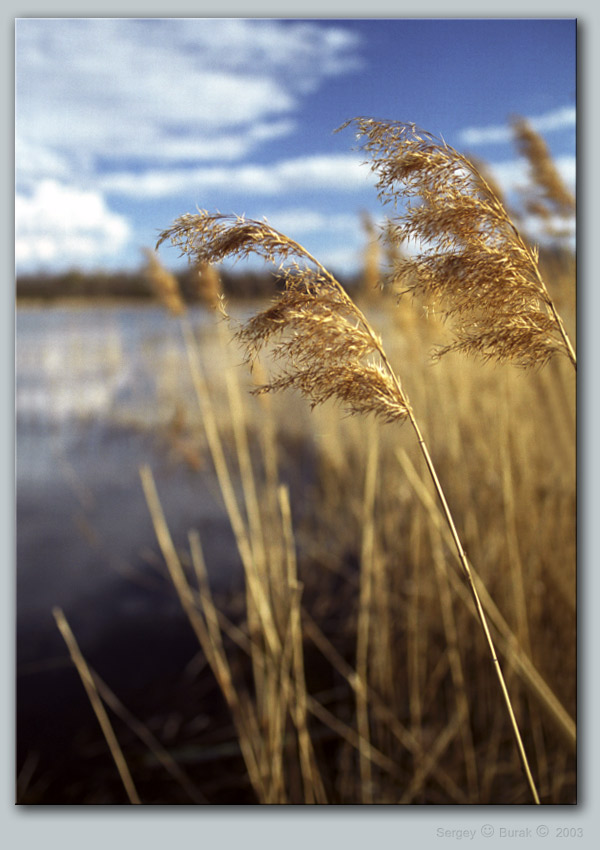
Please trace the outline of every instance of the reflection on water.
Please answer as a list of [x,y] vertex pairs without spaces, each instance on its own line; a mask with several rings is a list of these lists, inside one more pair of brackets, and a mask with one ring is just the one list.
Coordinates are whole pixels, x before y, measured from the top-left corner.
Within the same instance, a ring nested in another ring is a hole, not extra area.
[[[237,563],[218,490],[208,464],[201,475],[171,455],[157,436],[177,416],[178,404],[193,393],[179,324],[160,308],[129,306],[76,307],[19,307],[16,322],[17,530],[18,647],[20,663],[31,664],[46,656],[50,645],[57,649],[51,609],[56,604],[81,621],[78,637],[86,647],[98,643],[117,622],[159,615],[166,619],[179,613],[179,605],[165,580],[139,478],[139,465],[150,462],[174,537],[185,542],[190,528],[198,528],[205,541],[207,559],[216,577],[228,577]],[[200,307],[189,314],[201,342],[204,367],[216,380],[222,364],[213,352],[214,319]]]
[[[18,424],[24,425],[32,421],[52,423],[88,418],[129,417],[151,424],[161,412],[154,396],[162,381],[170,379],[169,368],[178,373],[184,352],[177,322],[158,307],[130,307],[115,306],[86,308],[58,307],[22,308],[17,311],[17,348],[16,355]],[[189,314],[201,337],[213,333],[213,319],[206,311],[199,309]]]
[[[211,461],[180,323],[160,308],[125,306],[82,307],[18,308],[17,313],[16,387],[17,483],[17,763],[20,767],[33,757],[43,783],[45,770],[53,778],[58,763],[68,778],[81,768],[81,740],[98,733],[87,697],[54,621],[53,606],[62,608],[88,663],[131,710],[145,717],[152,704],[164,711],[177,687],[181,693],[189,675],[198,675],[198,688],[214,688],[213,680],[188,671],[203,670],[197,642],[166,573],[141,486],[140,465],[150,464],[174,544],[189,564],[189,531],[198,530],[217,603],[235,605],[243,572]],[[195,353],[201,361],[234,479],[238,468],[232,433],[232,410],[245,417],[255,450],[269,429],[260,427],[264,401],[244,393],[242,405],[228,399],[226,371],[241,362],[240,352],[229,343],[231,332],[200,307],[187,313],[198,343]],[[298,455],[293,429],[288,448],[278,446],[279,471],[288,484],[304,489],[304,478],[313,468],[310,456]],[[292,411],[290,418],[305,443],[304,418]],[[251,382],[248,371],[234,368],[240,382]],[[56,800],[64,801],[60,775]],[[253,306],[239,307],[238,319]]]

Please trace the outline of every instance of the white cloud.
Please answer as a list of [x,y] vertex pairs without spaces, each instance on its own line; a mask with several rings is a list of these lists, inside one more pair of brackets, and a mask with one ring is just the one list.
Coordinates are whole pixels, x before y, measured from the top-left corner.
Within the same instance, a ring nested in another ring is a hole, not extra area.
[[536,117],[534,116],[529,119],[534,129],[540,132],[548,132],[576,126],[576,111],[575,107],[564,107]]
[[337,247],[325,247],[319,254],[319,260],[330,272],[340,274],[354,274],[360,268],[363,249],[359,241],[353,241],[352,243]]
[[[499,163],[491,163],[487,167],[503,192],[507,195],[520,190],[530,184],[529,165],[526,159],[518,158]],[[553,161],[561,178],[569,189],[574,192],[576,181],[576,161],[574,156],[556,157]]]
[[19,183],[26,185],[35,182],[40,175],[49,178],[65,179],[69,174],[69,164],[68,159],[57,152],[51,149],[22,140],[18,147],[17,154],[19,162]]
[[53,180],[41,181],[32,195],[17,194],[15,205],[15,259],[20,269],[27,268],[34,270],[49,263],[56,267],[68,268],[73,265],[89,266],[95,264],[99,258],[109,259],[117,255],[129,238],[129,225],[124,218],[108,209],[102,196],[92,191],[82,191]]
[[231,19],[53,19],[20,19],[17,24],[17,154],[21,178],[40,179],[49,175],[44,163],[50,159],[67,159],[72,167],[90,169],[98,159],[116,162],[120,157],[168,161],[229,160],[247,155],[261,142],[293,131],[293,114],[303,94],[316,88],[325,77],[356,68],[357,38],[334,24],[308,22]]
[[339,233],[350,233],[354,235],[360,231],[360,220],[356,214],[337,213],[333,214],[322,213],[308,208],[291,208],[271,212],[265,216],[271,225],[278,230],[285,233],[293,238],[295,234],[303,234],[322,233],[326,234]]
[[361,159],[352,154],[303,156],[268,165],[252,164],[189,169],[155,170],[140,173],[125,172],[106,175],[98,182],[104,191],[140,199],[167,197],[185,193],[195,202],[203,191],[217,188],[234,194],[273,195],[281,194],[291,191],[314,190],[328,190],[349,191],[364,187],[373,179],[370,169],[362,163]]
[[488,144],[507,143],[511,141],[512,137],[512,131],[508,125],[493,125],[484,127],[469,127],[462,131],[460,135],[460,140],[462,144],[470,146],[476,146]]
[[538,217],[532,216],[528,216],[524,220],[521,226],[529,238],[533,243],[541,246],[548,245],[556,245],[558,235],[561,242],[574,250],[576,246],[576,224],[574,219],[566,220],[557,216],[544,221]]
[[[506,143],[512,141],[513,133],[509,124],[504,125],[490,125],[482,127],[474,127],[466,128],[460,135],[460,140],[463,145],[474,146],[497,143]],[[572,107],[564,107],[536,116],[526,116],[534,130],[540,133],[544,133],[574,127],[576,122],[576,109]]]
[[358,179],[354,162],[314,158],[280,162],[276,167],[242,164],[267,142],[293,136],[300,102],[326,79],[358,68],[359,38],[336,22],[236,19],[20,18],[16,26],[16,256],[18,268],[99,262],[130,245],[131,227],[126,219],[109,208],[108,190],[121,194],[121,201],[166,197],[183,192],[195,203],[204,187],[238,188],[241,193],[276,194],[283,186],[355,186]]

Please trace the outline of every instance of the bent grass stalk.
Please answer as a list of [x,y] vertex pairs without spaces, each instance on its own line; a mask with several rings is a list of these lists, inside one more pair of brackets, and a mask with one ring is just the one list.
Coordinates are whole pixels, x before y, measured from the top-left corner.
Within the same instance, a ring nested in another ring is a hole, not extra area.
[[[377,431],[373,433],[369,447],[365,480],[363,506],[363,536],[361,550],[360,591],[356,649],[356,666],[357,674],[366,684],[368,665],[373,589],[375,527],[374,516],[379,448]],[[370,735],[367,692],[364,688],[356,692],[357,710],[357,728],[362,738],[369,743]],[[362,802],[368,804],[373,802],[371,764],[361,750],[360,755],[360,767]]]
[[130,803],[135,805],[142,804],[124,756],[113,729],[91,672],[82,654],[76,639],[63,612],[59,607],[54,607],[53,614],[58,628],[65,642],[74,665],[79,675],[104,736],[124,787]]
[[104,702],[114,713],[139,738],[156,760],[186,792],[193,803],[204,805],[208,804],[208,800],[195,785],[169,752],[160,742],[151,731],[148,726],[132,714],[96,672],[90,669],[99,695]]
[[[260,754],[257,750],[258,740],[254,733],[257,723],[252,709],[247,700],[243,699],[234,686],[231,670],[221,641],[219,627],[209,605],[205,606],[210,612],[203,618],[195,602],[194,595],[186,577],[169,531],[150,467],[146,465],[140,468],[140,477],[158,541],[173,583],[183,608],[218,682],[229,708],[237,730],[240,747],[251,783],[260,800],[269,800],[261,764]],[[196,539],[192,552],[196,569],[199,562],[198,553],[199,543]]]
[[264,392],[295,388],[314,406],[335,398],[351,414],[373,413],[386,422],[410,422],[434,486],[471,595],[499,685],[525,775],[535,803],[540,802],[511,700],[485,614],[462,543],[428,448],[408,398],[385,353],[382,342],[360,310],[329,271],[300,244],[261,221],[201,211],[195,215],[184,215],[159,237],[157,248],[168,239],[197,263],[218,263],[227,257],[242,258],[255,254],[278,266],[285,284],[284,292],[265,310],[251,317],[237,332],[237,339],[245,349],[247,362],[251,365],[270,342],[272,360],[287,365],[267,384],[256,391]]
[[290,632],[293,649],[293,666],[292,683],[294,698],[290,705],[292,719],[298,733],[299,757],[305,802],[309,804],[327,802],[327,797],[318,766],[308,728],[307,690],[305,676],[301,614],[301,601],[302,587],[297,577],[297,563],[294,543],[289,492],[282,484],[277,491],[286,555],[285,559],[287,574],[287,581],[290,594]]
[[[384,699],[364,680],[360,676],[336,649],[307,611],[302,609],[304,632],[314,645],[329,662],[334,669],[348,682],[358,699],[362,691],[368,698],[368,705],[375,716],[386,724],[392,734],[401,745],[418,760],[422,761],[427,757],[427,753],[413,733],[400,722]],[[430,772],[453,801],[459,804],[465,804],[470,801],[463,791],[439,763],[433,763]],[[370,746],[365,740],[363,746],[366,757],[371,758]]]
[[[259,799],[266,803],[281,802],[281,774],[277,765],[273,766],[272,755],[282,752],[282,740],[264,739],[254,705],[247,696],[236,689],[223,644],[221,630],[251,658],[256,657],[258,666],[267,671],[271,662],[267,646],[256,647],[252,640],[217,609],[213,601],[197,532],[190,533],[190,549],[199,587],[199,600],[204,616],[202,616],[174,546],[159,499],[151,470],[146,465],[140,471],[146,497],[159,543],[181,602],[229,705],[238,733],[241,748],[250,779]],[[282,710],[282,694],[298,733],[306,802],[328,803],[307,728],[307,712],[314,716],[390,775],[397,776],[397,766],[391,759],[368,743],[353,729],[337,718],[307,692],[305,688],[300,629],[300,587],[294,573],[296,562],[288,547],[288,565],[292,603],[289,624],[286,656],[279,655],[281,692],[271,708],[278,712]],[[282,488],[279,493],[283,525],[291,542],[289,506],[287,495]],[[292,693],[299,698],[295,704],[289,698]],[[273,772],[276,776],[279,787],[273,782]],[[269,733],[273,736],[276,730],[273,726]],[[290,665],[290,654],[295,658]]]

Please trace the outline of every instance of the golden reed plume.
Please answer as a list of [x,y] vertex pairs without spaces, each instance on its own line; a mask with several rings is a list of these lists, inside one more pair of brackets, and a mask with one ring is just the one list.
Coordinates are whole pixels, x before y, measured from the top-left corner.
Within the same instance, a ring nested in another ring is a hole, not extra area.
[[377,177],[377,187],[381,201],[395,205],[395,216],[387,225],[388,236],[399,244],[416,243],[419,253],[398,259],[391,274],[391,284],[404,286],[405,290],[426,296],[452,324],[454,343],[440,349],[439,356],[451,351],[476,354],[486,359],[510,360],[524,367],[544,365],[554,354],[565,353],[576,368],[575,352],[540,273],[537,252],[525,242],[491,186],[472,162],[443,141],[411,124],[357,118],[345,123],[340,130],[352,125]]
[[145,274],[152,287],[155,294],[168,311],[175,315],[182,315],[186,309],[185,303],[176,277],[162,265],[155,251],[144,249],[144,254],[146,258]]
[[266,345],[272,343],[270,353],[275,362],[283,365],[270,383],[260,388],[259,393],[295,387],[314,406],[332,398],[337,399],[348,413],[374,413],[387,422],[407,417],[407,405],[399,384],[386,362],[380,339],[338,281],[298,243],[277,231],[265,222],[201,211],[195,215],[184,215],[162,234],[158,246],[167,238],[198,263],[216,263],[228,256],[242,258],[255,254],[278,266],[285,285],[284,290],[268,308],[249,319],[236,334],[251,363]]
[[195,289],[200,302],[213,309],[217,309],[221,303],[222,297],[222,286],[220,277],[214,265],[205,263],[199,263],[196,270],[197,276]]
[[537,190],[536,195],[528,199],[528,209],[545,218],[549,218],[556,214],[564,218],[575,216],[576,206],[575,197],[566,186],[555,164],[544,139],[537,133],[526,119],[521,117],[516,117],[511,121],[515,140],[518,150],[526,159],[529,165],[530,176],[533,186]]

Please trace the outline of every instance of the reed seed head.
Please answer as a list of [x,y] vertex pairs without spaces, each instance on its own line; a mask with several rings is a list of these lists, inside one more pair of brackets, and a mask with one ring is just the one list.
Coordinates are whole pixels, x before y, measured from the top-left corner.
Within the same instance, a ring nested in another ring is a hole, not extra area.
[[537,133],[526,119],[516,116],[512,121],[512,127],[517,148],[528,164],[530,181],[529,186],[523,190],[525,208],[529,214],[536,216],[544,222],[546,232],[553,238],[568,236],[570,231],[568,221],[575,216],[576,208],[575,197],[568,188],[562,178],[543,138]]
[[408,417],[408,403],[387,361],[379,338],[338,281],[298,243],[272,228],[268,223],[201,211],[197,216],[183,216],[167,231],[162,234],[158,244],[169,238],[196,262],[215,263],[231,256],[237,258],[255,254],[278,265],[285,287],[267,308],[250,318],[236,334],[250,365],[267,348],[277,370],[270,381],[255,391],[261,393],[292,388],[298,390],[314,406],[331,399],[338,400],[349,414],[373,413],[388,423]]
[[181,293],[179,284],[175,276],[162,265],[156,252],[146,248],[144,252],[146,259],[145,274],[159,300],[161,301],[168,311],[175,315],[180,315],[184,313],[186,309],[185,303]]
[[453,350],[489,359],[510,360],[523,367],[542,366],[557,352],[569,353],[561,324],[556,315],[548,292],[539,272],[537,252],[526,244],[491,186],[472,162],[443,141],[411,124],[358,118],[344,124],[340,130],[352,124],[377,176],[377,188],[381,201],[394,206],[394,214],[387,228],[388,237],[398,244],[416,243],[418,253],[397,259],[388,281],[396,288],[424,296],[451,323],[455,341],[438,351],[438,357]]
[[196,269],[196,292],[201,302],[212,309],[218,309],[222,301],[223,295],[221,280],[218,272],[214,265],[209,263],[200,263]]
[[291,257],[299,255],[300,246],[269,226],[266,222],[246,219],[242,216],[232,216],[200,210],[198,214],[184,214],[175,221],[172,227],[162,233],[157,244],[157,248],[167,240],[180,249],[182,253],[194,258],[198,264],[217,264],[228,258],[243,259],[255,254],[270,262],[279,264]]

